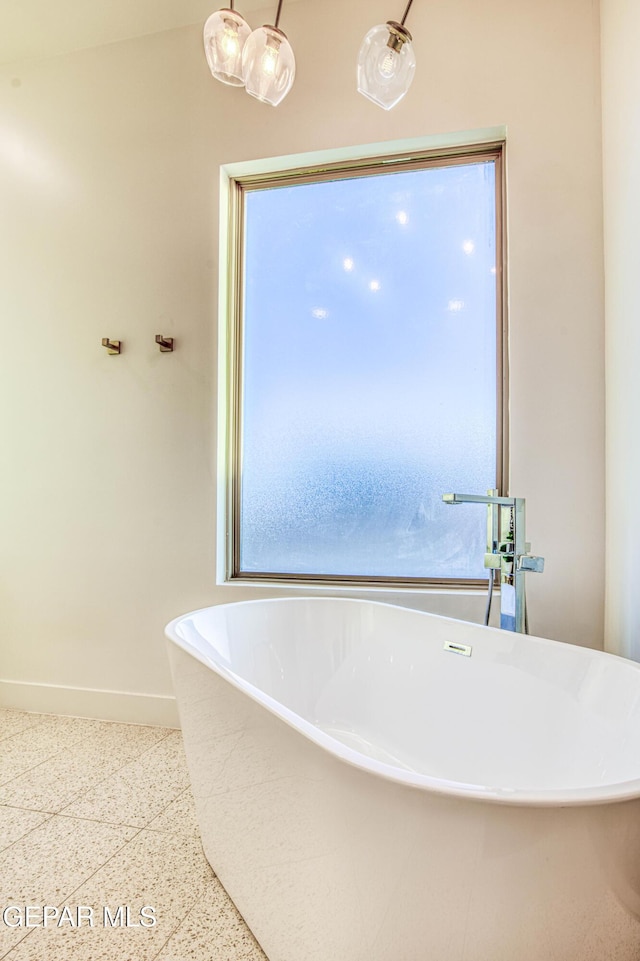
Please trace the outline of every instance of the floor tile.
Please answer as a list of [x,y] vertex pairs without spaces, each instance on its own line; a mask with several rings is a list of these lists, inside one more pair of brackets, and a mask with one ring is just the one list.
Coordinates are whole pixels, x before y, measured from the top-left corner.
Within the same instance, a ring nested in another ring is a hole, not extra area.
[[[47,715],[42,721],[0,741],[0,786],[81,740],[91,728],[86,726],[83,719],[72,719],[81,723],[77,724],[56,724]],[[62,721],[67,722],[71,719],[63,718]]]
[[[7,961],[189,961],[265,961],[265,957],[210,868],[202,852],[180,732],[168,729],[0,710],[0,874],[4,904],[69,907],[68,921],[32,929],[0,927],[0,957]],[[153,906],[156,925],[140,927],[140,909]],[[84,907],[84,921],[79,928],[68,924],[78,906]],[[107,905],[116,925],[103,912]],[[86,919],[91,908],[93,927]]]
[[4,709],[0,709],[0,741],[4,739],[34,726],[40,722],[42,716],[19,711]]
[[36,714],[31,716],[38,719],[38,723],[45,730],[56,732],[61,736],[68,735],[74,740],[78,740],[91,733],[100,730],[111,722],[90,718],[48,714]]
[[0,806],[0,852],[28,833],[44,821],[49,816],[43,813],[11,807]]
[[188,787],[189,779],[180,732],[171,733],[139,758],[122,767],[116,773],[102,781],[63,810],[65,814],[113,823],[144,827],[158,815]]
[[151,820],[147,826],[148,830],[156,830],[199,838],[199,830],[196,818],[195,802],[190,788],[188,788],[170,804],[156,817]]
[[[52,816],[6,849],[0,856],[0,874],[5,905],[56,905],[69,896],[138,832],[134,829],[64,817]],[[23,937],[32,933],[22,928],[9,928],[3,925],[0,929],[0,955]]]
[[208,886],[202,898],[198,901],[158,955],[156,961],[267,961],[266,957],[218,880],[214,878]]
[[[195,900],[199,900],[211,882],[213,875],[203,856],[199,843],[192,839],[149,831],[141,831],[85,883],[76,888],[73,897],[65,900],[74,915],[77,904],[92,907],[95,926],[36,928],[8,954],[7,961],[81,961],[151,961],[163,947],[188,913]],[[142,907],[153,908],[153,912],[145,912],[156,920],[154,927],[114,926],[104,923],[104,906],[109,908],[112,917],[117,917],[117,907],[129,907],[130,925],[140,925]]]
[[174,737],[178,733],[174,729],[142,725],[125,724],[112,722],[101,722],[99,727],[87,734],[84,743],[96,749],[110,752],[118,749],[120,755],[135,758],[170,735]]
[[74,742],[52,757],[5,783],[0,789],[0,804],[6,804],[50,812],[59,812],[81,794],[87,791],[128,763],[131,759],[140,756],[169,734],[168,729],[116,724],[105,724],[99,729],[94,729],[80,740]]

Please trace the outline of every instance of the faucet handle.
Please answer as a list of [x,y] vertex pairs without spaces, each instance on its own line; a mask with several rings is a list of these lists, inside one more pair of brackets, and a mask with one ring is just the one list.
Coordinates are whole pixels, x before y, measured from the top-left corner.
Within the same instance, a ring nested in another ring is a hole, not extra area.
[[525,572],[533,572],[542,573],[544,569],[544,558],[542,557],[529,555],[521,555],[518,559],[518,570]]

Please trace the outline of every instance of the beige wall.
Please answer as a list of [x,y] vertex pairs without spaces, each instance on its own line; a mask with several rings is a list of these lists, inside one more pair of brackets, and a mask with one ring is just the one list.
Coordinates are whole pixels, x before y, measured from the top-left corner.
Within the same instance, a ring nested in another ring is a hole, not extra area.
[[[291,95],[275,111],[209,78],[196,26],[40,61],[15,64],[0,71],[0,297],[2,325],[2,520],[0,534],[1,679],[5,703],[153,720],[171,715],[171,687],[161,631],[168,618],[192,608],[267,592],[215,586],[215,375],[218,183],[220,163],[505,124],[508,132],[511,389],[511,493],[527,498],[529,533],[534,552],[546,556],[546,573],[529,578],[530,618],[533,632],[594,647],[603,644],[603,322],[598,9],[594,0],[462,0],[446,4],[415,4],[409,17],[418,59],[417,79],[405,101],[388,114],[355,93],[355,56],[366,28],[392,15],[383,0],[356,4],[304,1],[284,9],[282,24],[297,51],[298,75]],[[409,603],[449,614],[480,618],[485,598],[445,595],[402,596]],[[156,332],[176,336],[177,351],[161,356],[153,342]],[[99,343],[103,335],[124,340],[122,356],[109,357]],[[154,695],[148,698],[84,695],[85,689]],[[250,17],[253,25],[269,20],[272,10]]]
[[640,417],[640,323],[638,312],[640,297],[640,114],[640,61],[638,55],[640,36],[640,6],[636,0],[602,0],[602,66],[605,241],[607,337],[607,569],[606,646],[608,650],[640,660],[640,482],[640,449],[638,425]]

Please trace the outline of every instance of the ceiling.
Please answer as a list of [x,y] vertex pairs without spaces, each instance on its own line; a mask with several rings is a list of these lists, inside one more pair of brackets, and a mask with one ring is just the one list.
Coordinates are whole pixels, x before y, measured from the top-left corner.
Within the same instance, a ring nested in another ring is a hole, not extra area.
[[[215,0],[53,0],[0,0],[0,64],[52,56],[197,23],[203,23],[215,9],[226,4]],[[269,5],[269,0],[241,0],[237,6],[244,14]]]

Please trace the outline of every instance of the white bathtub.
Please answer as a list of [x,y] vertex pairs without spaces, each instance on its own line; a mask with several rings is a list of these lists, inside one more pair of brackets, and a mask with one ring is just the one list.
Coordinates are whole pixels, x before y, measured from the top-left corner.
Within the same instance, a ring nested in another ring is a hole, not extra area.
[[[271,961],[639,961],[640,948],[640,665],[617,657],[551,641],[504,632],[389,605],[357,600],[304,598],[246,602],[212,607],[175,619],[167,628],[171,663],[205,855]],[[445,647],[471,647],[470,656]]]

